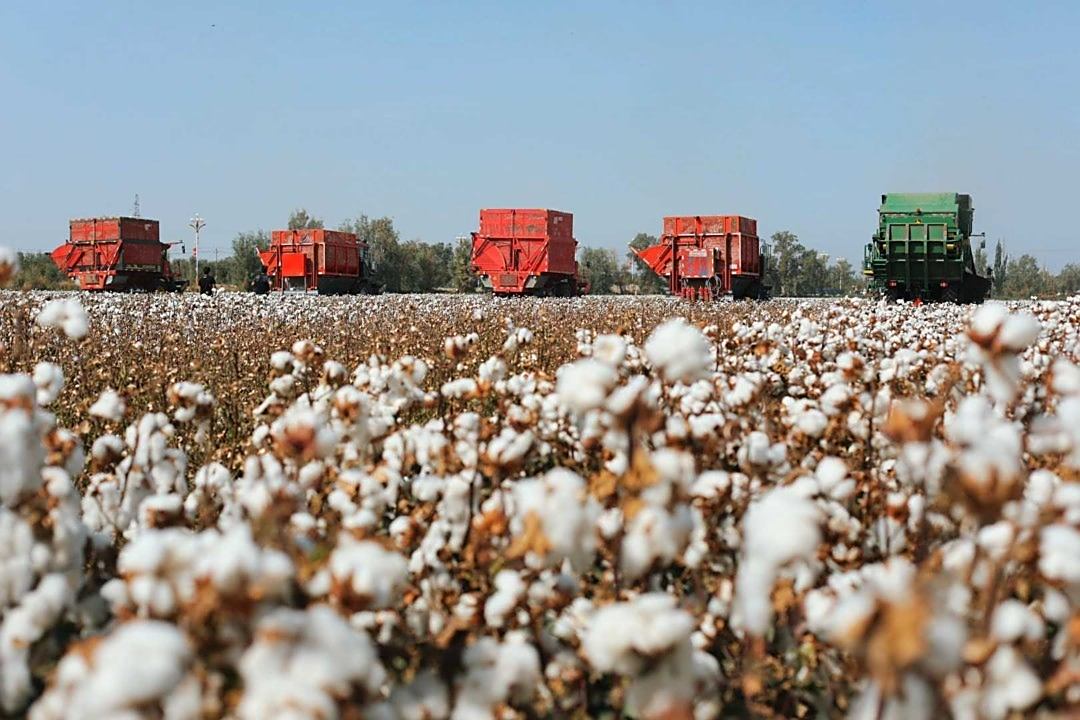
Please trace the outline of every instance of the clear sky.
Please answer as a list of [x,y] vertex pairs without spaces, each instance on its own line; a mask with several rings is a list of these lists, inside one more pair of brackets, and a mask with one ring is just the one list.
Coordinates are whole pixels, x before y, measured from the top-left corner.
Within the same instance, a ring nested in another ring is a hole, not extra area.
[[207,220],[203,246],[226,251],[238,230],[282,227],[291,208],[304,206],[331,226],[355,214],[391,215],[403,237],[445,242],[474,229],[482,206],[545,206],[574,212],[578,242],[621,249],[638,231],[658,232],[663,214],[738,213],[758,218],[762,235],[789,228],[811,246],[858,261],[874,226],[882,191],[960,191],[974,194],[977,229],[1054,267],[1080,259],[1074,215],[1080,184],[1080,2],[524,2],[202,2],[5,0],[0,5],[0,200],[7,246],[44,251],[64,240],[68,217],[128,213],[137,192],[144,216],[158,218],[168,240],[188,235],[187,221],[196,210]]

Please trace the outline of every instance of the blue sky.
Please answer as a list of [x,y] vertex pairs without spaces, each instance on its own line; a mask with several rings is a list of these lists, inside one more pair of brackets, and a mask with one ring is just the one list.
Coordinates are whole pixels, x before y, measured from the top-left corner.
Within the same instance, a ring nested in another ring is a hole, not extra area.
[[207,218],[203,246],[224,251],[239,230],[282,227],[291,208],[303,206],[332,225],[360,213],[392,216],[404,237],[444,242],[473,229],[482,206],[547,206],[574,212],[578,242],[621,249],[637,231],[657,232],[665,213],[738,213],[756,217],[763,235],[790,228],[812,247],[857,261],[875,225],[879,194],[889,191],[955,190],[974,194],[977,229],[1005,239],[1012,253],[1030,252],[1053,268],[1080,258],[1072,217],[1080,156],[1080,3],[914,2],[378,2],[7,2],[0,4],[0,201],[9,247],[46,250],[64,239],[68,217],[128,212],[138,192],[144,216],[159,218],[167,239],[186,237],[192,212]]

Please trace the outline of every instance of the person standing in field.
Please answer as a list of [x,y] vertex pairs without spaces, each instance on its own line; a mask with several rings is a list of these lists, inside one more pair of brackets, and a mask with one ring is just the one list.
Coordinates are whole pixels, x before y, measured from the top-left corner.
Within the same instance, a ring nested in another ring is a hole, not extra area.
[[199,285],[200,293],[204,295],[212,295],[216,283],[211,270],[208,266],[199,279]]

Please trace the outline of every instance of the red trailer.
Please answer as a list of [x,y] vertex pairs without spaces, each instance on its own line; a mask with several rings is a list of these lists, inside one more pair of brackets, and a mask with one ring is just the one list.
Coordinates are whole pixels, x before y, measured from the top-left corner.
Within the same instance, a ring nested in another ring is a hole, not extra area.
[[365,260],[366,246],[353,233],[315,228],[291,230],[274,230],[271,235],[271,244],[267,250],[260,252],[260,258],[270,279],[272,289],[282,291],[315,291],[321,294],[337,294],[371,292],[375,290],[370,278],[370,270]]
[[735,299],[748,298],[765,299],[769,289],[762,284],[764,268],[757,233],[756,220],[741,216],[672,216],[664,218],[662,238],[657,245],[633,252],[655,272],[668,280],[670,294],[689,299],[711,300],[724,295],[732,295]]
[[481,209],[479,231],[472,233],[471,269],[481,278],[482,284],[497,295],[520,295],[524,294],[574,296],[586,290],[579,278],[576,257],[577,242],[573,236],[573,215],[568,213],[545,209]]
[[51,257],[60,270],[78,282],[81,290],[151,291],[160,289],[174,291],[183,289],[187,281],[174,279],[167,257],[168,245],[160,241],[159,222],[155,220],[127,217],[74,219],[69,222],[69,240],[51,253]]

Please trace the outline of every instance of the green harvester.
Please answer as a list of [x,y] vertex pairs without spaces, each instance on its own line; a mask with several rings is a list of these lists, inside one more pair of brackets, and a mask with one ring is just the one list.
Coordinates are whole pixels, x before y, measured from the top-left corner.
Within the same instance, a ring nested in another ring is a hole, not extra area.
[[[864,255],[864,273],[872,289],[892,299],[901,299],[963,303],[980,303],[988,296],[991,284],[987,270],[980,274],[971,244],[974,209],[970,195],[954,193],[890,193],[881,196],[878,231],[866,247]],[[980,247],[986,248],[984,238]]]

